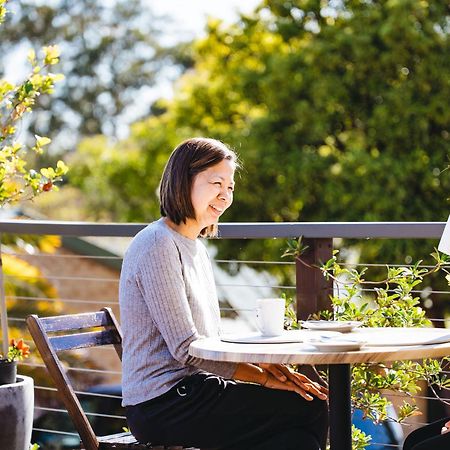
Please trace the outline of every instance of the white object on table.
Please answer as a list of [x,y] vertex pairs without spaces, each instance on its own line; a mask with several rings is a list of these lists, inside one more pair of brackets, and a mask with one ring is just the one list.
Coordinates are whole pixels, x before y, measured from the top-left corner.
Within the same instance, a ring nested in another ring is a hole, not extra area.
[[305,343],[314,347],[321,352],[339,352],[356,351],[361,349],[365,344],[365,342],[356,340],[349,339],[337,338],[323,339],[307,341]]
[[337,321],[315,320],[301,321],[301,326],[308,329],[313,330],[334,331],[338,331],[342,333],[346,333],[351,331],[356,328],[362,325],[362,322],[356,321]]
[[262,299],[258,299],[256,308],[257,322],[257,326],[260,332],[264,336],[278,336],[283,334],[285,307],[285,300],[281,298],[266,298]]

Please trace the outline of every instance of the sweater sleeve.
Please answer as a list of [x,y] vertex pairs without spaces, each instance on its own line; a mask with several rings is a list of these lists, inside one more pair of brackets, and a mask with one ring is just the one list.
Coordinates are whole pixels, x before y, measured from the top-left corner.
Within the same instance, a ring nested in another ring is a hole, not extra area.
[[184,365],[192,365],[200,369],[226,377],[231,378],[236,369],[236,364],[204,360],[190,356],[188,350],[191,343],[196,340],[202,338],[197,331],[187,297],[183,274],[182,262],[175,243],[168,239],[159,239],[140,257],[139,268],[136,273],[136,281],[140,291],[151,313],[153,321],[161,334],[173,358]]

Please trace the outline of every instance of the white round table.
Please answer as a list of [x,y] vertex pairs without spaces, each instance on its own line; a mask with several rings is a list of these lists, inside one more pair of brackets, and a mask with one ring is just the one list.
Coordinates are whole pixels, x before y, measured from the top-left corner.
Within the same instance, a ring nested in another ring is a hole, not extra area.
[[[392,332],[392,339],[385,334],[396,329],[380,328],[358,329],[345,335],[349,338],[361,338],[364,334],[371,333],[366,339],[369,345],[357,351],[338,352],[334,351],[330,352],[317,351],[311,345],[303,343],[284,343],[272,344],[236,343],[224,342],[215,337],[195,341],[190,345],[189,354],[199,358],[217,361],[262,363],[329,365],[330,444],[330,450],[351,450],[351,395],[350,388],[352,363],[373,363],[397,360],[416,359],[450,356],[450,330],[442,329],[430,329],[430,333],[422,332],[423,328],[402,329],[404,333],[397,329],[396,333]],[[401,332],[400,345],[395,345],[395,339]],[[406,345],[409,340],[416,345]],[[377,346],[377,341],[382,342],[383,346]],[[419,340],[428,344],[418,344]],[[394,345],[387,345],[389,341]]]

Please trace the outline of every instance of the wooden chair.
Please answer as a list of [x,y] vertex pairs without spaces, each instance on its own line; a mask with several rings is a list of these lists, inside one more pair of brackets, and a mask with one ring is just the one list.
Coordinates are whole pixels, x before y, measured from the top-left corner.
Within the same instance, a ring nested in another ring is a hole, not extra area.
[[[79,401],[63,366],[58,356],[59,352],[76,349],[113,344],[120,359],[122,358],[122,332],[119,324],[110,308],[104,308],[97,312],[40,318],[36,315],[29,315],[26,321],[30,332],[48,370],[55,384],[63,402],[79,434],[85,450],[134,449],[132,450],[154,449],[162,450],[167,447],[139,443],[131,433],[121,433],[100,437],[96,436]],[[168,447],[173,450],[180,450],[184,447]],[[91,331],[94,328],[102,328],[99,330]],[[49,336],[49,334],[57,333],[53,336]],[[191,448],[185,450],[199,450]]]

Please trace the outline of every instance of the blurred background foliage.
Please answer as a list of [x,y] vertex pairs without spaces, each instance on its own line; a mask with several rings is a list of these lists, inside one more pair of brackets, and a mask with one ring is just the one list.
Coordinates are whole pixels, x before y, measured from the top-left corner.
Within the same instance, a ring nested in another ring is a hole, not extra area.
[[[172,148],[184,138],[193,135],[214,136],[232,145],[239,153],[244,164],[233,206],[226,214],[225,221],[445,221],[448,211],[449,176],[441,173],[448,163],[450,111],[447,104],[450,97],[449,5],[441,1],[394,0],[386,2],[346,1],[284,1],[266,0],[255,11],[229,26],[210,19],[205,38],[193,42],[193,65],[177,82],[173,99],[156,101],[153,115],[134,124],[127,139],[111,144],[106,137],[98,136],[83,140],[74,155],[70,182],[81,189],[98,217],[122,221],[150,221],[158,216],[156,191],[162,167]],[[407,257],[426,258],[435,242],[411,242],[379,241],[370,246],[365,245],[367,260],[402,261]],[[266,252],[257,241],[239,245],[239,258],[280,256],[279,243],[268,243]],[[223,256],[236,258],[236,246],[231,242],[220,246]]]
[[[67,158],[71,169],[67,182],[67,197],[82,219],[147,222],[157,219],[159,212],[156,191],[163,165],[174,146],[189,135],[206,135],[221,139],[236,149],[245,165],[239,177],[234,207],[227,211],[223,221],[441,221],[447,219],[450,178],[443,171],[448,163],[450,110],[449,53],[450,7],[443,1],[390,0],[382,3],[359,0],[263,0],[254,11],[229,24],[210,18],[204,38],[167,48],[158,43],[157,20],[139,20],[151,12],[137,0],[126,6],[119,0],[104,5],[92,0],[84,0],[76,3],[61,1],[42,6],[34,14],[47,24],[39,25],[26,10],[32,2],[23,2],[21,17],[31,22],[1,45],[11,45],[26,36],[31,41],[65,38],[67,43],[65,76],[67,80],[51,113],[62,122],[69,116],[60,111],[77,111],[78,119],[68,124],[46,121],[56,130],[73,130],[84,137]],[[114,132],[123,117],[123,109],[143,85],[153,85],[159,70],[168,63],[179,69],[172,98],[153,101],[146,117],[132,124],[128,138],[117,139]],[[403,262],[426,258],[437,242],[378,240],[364,243],[364,261]],[[219,256],[243,259],[278,259],[284,245],[277,241],[229,241],[219,243]],[[34,202],[37,209],[41,206],[50,217],[58,218],[58,208],[53,208],[47,197]],[[346,241],[345,246],[358,246],[356,242]],[[103,31],[93,38],[92,29]],[[103,78],[102,66],[110,74]],[[101,99],[108,97],[108,102],[101,106]],[[73,107],[73,98],[81,103]]]
[[129,116],[136,118],[143,114],[134,109],[134,99],[141,94],[141,90],[153,86],[157,81],[157,75],[168,65],[182,66],[188,63],[185,56],[178,61],[179,47],[171,49],[162,47],[158,40],[163,22],[163,18],[157,18],[142,0],[114,0],[106,2],[95,0],[81,0],[77,1],[57,0],[46,2],[35,0],[9,1],[9,13],[1,30],[0,53],[8,56],[0,60],[0,76],[11,68],[8,63],[14,53],[19,53],[24,48],[32,48],[36,50],[49,43],[57,43],[64,55],[57,68],[66,78],[52,97],[41,101],[42,110],[30,120],[32,129],[39,135],[52,135],[54,141],[53,152],[62,153],[73,149],[81,137],[102,133],[115,137],[120,131],[121,123]]

